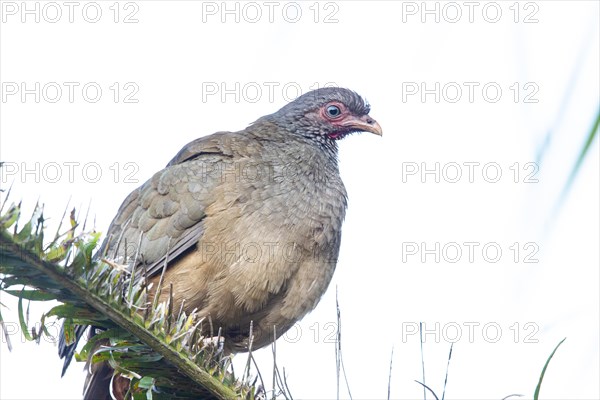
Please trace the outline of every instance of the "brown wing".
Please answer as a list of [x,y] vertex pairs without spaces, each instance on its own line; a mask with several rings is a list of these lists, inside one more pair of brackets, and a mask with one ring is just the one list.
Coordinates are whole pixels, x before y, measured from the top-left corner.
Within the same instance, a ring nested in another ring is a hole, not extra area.
[[[170,261],[190,249],[195,247],[204,232],[203,221],[205,217],[205,210],[213,201],[213,189],[221,183],[221,177],[218,172],[220,164],[225,160],[231,159],[233,155],[228,137],[238,135],[224,132],[220,132],[192,141],[182,148],[166,167],[130,194],[123,202],[109,228],[105,239],[97,254],[114,259],[119,263],[131,266],[146,264],[148,276],[154,275],[161,270],[165,260]],[[112,376],[112,369],[101,362],[86,380],[84,399],[110,398],[107,383]],[[59,356],[64,359],[63,376],[73,356],[77,343],[86,331],[87,326],[77,326],[75,343],[67,345],[62,334],[59,346]],[[95,334],[92,328],[91,337]]]
[[223,132],[195,140],[186,145],[165,167],[127,197],[121,206],[110,226],[99,254],[131,266],[145,264],[150,277],[161,270],[166,259],[171,260],[195,246],[204,232],[203,223],[206,207],[212,203],[212,191],[220,182],[221,177],[217,172],[221,162],[233,157]]

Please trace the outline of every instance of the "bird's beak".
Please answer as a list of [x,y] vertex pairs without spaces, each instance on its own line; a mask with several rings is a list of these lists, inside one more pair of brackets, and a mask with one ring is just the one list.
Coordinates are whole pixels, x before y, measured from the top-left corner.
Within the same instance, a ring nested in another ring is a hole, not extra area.
[[369,132],[377,135],[382,137],[382,129],[380,125],[372,118],[368,115],[365,115],[361,117],[354,117],[350,118],[343,122],[343,126],[352,128],[361,131]]

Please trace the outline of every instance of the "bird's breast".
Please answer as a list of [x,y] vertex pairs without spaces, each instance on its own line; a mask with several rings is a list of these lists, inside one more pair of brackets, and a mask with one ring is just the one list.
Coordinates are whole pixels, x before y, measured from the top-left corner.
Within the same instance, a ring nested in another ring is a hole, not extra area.
[[207,208],[204,223],[205,232],[198,245],[199,265],[196,271],[207,284],[207,291],[202,294],[203,305],[226,320],[261,312],[278,302],[278,309],[286,318],[297,319],[312,309],[327,287],[334,271],[339,250],[342,223],[346,207],[346,192],[337,171],[337,165],[329,168],[317,159],[310,162],[296,163],[292,161],[283,162],[279,159],[259,165],[241,159],[224,166],[223,182],[212,192],[215,197]]

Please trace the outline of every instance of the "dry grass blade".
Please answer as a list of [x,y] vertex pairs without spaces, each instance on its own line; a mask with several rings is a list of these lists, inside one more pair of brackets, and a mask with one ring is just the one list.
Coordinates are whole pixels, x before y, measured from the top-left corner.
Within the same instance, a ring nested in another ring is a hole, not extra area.
[[388,384],[387,399],[390,400],[391,396],[391,383],[392,371],[393,361],[394,347],[392,347],[390,358],[389,374],[388,379]]
[[417,380],[414,381],[423,386],[424,390],[426,389],[427,390],[433,395],[436,400],[440,400],[439,399],[435,392],[429,387],[423,383]]
[[336,314],[337,318],[336,335],[336,345],[335,349],[336,361],[337,385],[337,399],[339,399],[339,392],[340,370],[343,375],[345,382],[349,398],[352,399],[352,396],[343,361],[341,341],[341,310],[339,305],[338,296],[338,290],[336,285]]
[[454,343],[451,343],[451,344],[448,357],[447,364],[446,372],[445,377],[443,391],[442,396],[442,400],[446,399],[445,398],[446,389],[447,385],[448,377],[449,366],[452,354],[453,346]]
[[426,387],[428,390],[428,388],[425,384],[425,371],[424,358],[423,337],[422,333],[423,331],[422,327],[423,323],[421,321],[419,324],[420,347],[421,356],[422,370],[422,377],[423,383],[416,381],[419,383],[423,385],[423,396],[424,400],[426,400]]

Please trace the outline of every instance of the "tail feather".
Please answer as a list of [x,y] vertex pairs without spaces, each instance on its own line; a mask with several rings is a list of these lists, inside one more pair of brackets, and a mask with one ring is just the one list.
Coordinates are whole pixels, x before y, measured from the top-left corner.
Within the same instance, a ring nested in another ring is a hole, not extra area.
[[[117,376],[118,380],[112,383],[114,371],[106,362],[101,362],[94,364],[91,363],[91,356],[103,345],[108,345],[107,340],[99,340],[94,346],[90,353],[90,357],[87,362],[86,369],[88,372],[84,386],[83,400],[104,400],[123,399],[129,385],[129,381],[124,378]],[[75,340],[70,344],[66,343],[63,323],[59,340],[58,353],[60,358],[64,358],[64,362],[61,376],[63,377],[72,360],[79,342],[89,327],[90,329],[88,340],[97,334],[97,328],[93,326],[79,325],[75,326]],[[111,396],[111,388],[115,390]],[[127,382],[120,382],[124,379]]]
[[[70,364],[74,355],[78,344],[88,327],[89,326],[83,325],[77,325],[74,330],[75,332],[75,339],[73,343],[69,344],[66,343],[64,331],[64,322],[61,328],[61,333],[59,336],[58,354],[61,359],[64,358],[64,362],[61,374],[61,378],[65,373]],[[93,328],[91,333],[90,331],[90,337],[92,336]]]
[[84,391],[83,400],[124,400],[130,385],[130,380],[119,374],[115,374],[114,369],[105,361],[94,363],[91,362],[92,355],[103,346],[109,346],[109,341],[105,339],[97,341],[94,345],[87,363],[86,368],[88,372],[84,386]]
[[90,365],[90,360],[88,360],[88,374],[84,386],[83,400],[113,400],[110,392],[111,380],[112,379],[114,370],[105,362],[101,362]]

